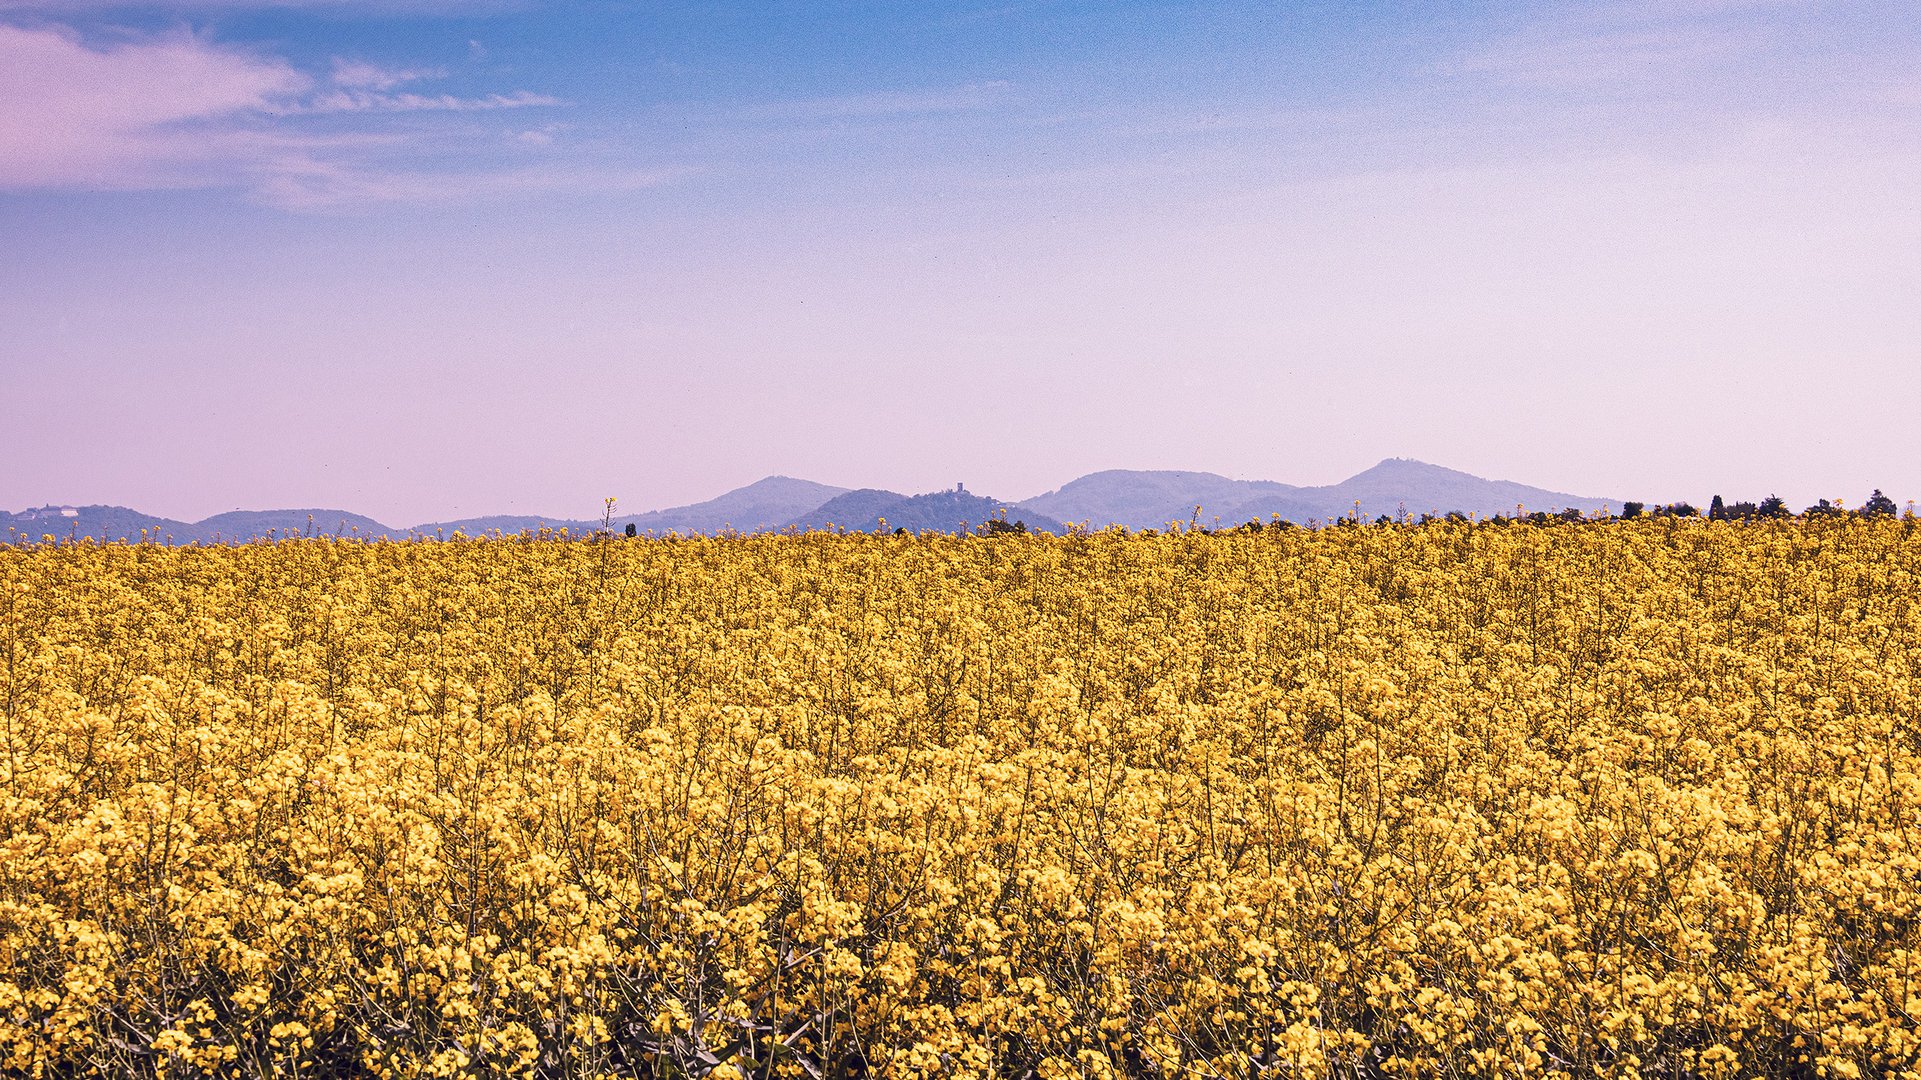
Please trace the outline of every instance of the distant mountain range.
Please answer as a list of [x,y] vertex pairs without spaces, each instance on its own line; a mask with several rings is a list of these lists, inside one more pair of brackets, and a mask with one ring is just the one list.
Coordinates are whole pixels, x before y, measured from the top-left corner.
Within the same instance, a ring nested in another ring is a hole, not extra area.
[[1570,507],[1586,512],[1621,504],[1618,500],[1577,496],[1504,481],[1491,481],[1455,470],[1406,459],[1388,459],[1333,486],[1299,487],[1271,481],[1239,481],[1208,473],[1156,471],[1105,471],[1084,476],[1054,491],[1024,501],[1019,508],[1096,528],[1116,524],[1135,529],[1164,527],[1171,522],[1195,522],[1208,527],[1270,520],[1274,517],[1300,524],[1349,516],[1368,518],[1389,515],[1459,512],[1479,516],[1514,513],[1518,510],[1556,512]]
[[48,534],[60,539],[83,538],[138,541],[143,538],[178,544],[240,542],[270,536],[358,536],[376,538],[404,538],[409,532],[392,529],[364,516],[337,509],[305,509],[228,512],[192,523],[149,515],[124,507],[92,504],[88,506],[47,506],[15,513],[0,512],[0,542],[17,538],[33,542]]
[[[854,531],[901,528],[913,532],[970,530],[997,518],[1045,532],[1064,532],[1068,523],[1097,529],[1114,524],[1138,530],[1196,521],[1209,527],[1280,518],[1301,524],[1343,517],[1458,512],[1483,516],[1526,511],[1595,510],[1617,501],[1571,495],[1473,475],[1411,460],[1390,459],[1337,484],[1306,488],[1265,480],[1242,481],[1202,472],[1112,470],[1092,474],[1016,504],[956,489],[912,496],[876,489],[850,490],[794,478],[773,476],[705,502],[614,518],[617,532],[631,524],[639,534],[745,532],[838,528]],[[230,542],[303,535],[402,539],[413,536],[513,534],[544,527],[585,533],[601,526],[599,520],[506,516],[480,517],[395,528],[351,512],[329,509],[234,511],[189,524],[115,506],[49,506],[14,513],[0,512],[0,541],[90,537],[97,540],[138,540],[142,536],[178,544]]]

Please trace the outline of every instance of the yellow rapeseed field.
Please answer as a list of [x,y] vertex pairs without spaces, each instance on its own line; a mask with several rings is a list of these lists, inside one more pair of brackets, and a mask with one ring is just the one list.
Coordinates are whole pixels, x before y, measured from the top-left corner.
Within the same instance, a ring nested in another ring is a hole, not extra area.
[[1921,1077],[1921,539],[1912,520],[1842,518],[1740,524],[1666,519],[1550,525],[1437,523],[1124,535],[931,537],[820,534],[634,541],[550,538],[404,543],[302,540],[219,548],[73,544],[0,548],[0,1073],[11,1076],[1035,1077]]

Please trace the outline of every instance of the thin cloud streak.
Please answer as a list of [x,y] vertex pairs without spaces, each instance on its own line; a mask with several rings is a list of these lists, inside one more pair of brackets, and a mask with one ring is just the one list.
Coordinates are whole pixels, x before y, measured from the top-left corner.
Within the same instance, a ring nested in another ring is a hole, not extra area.
[[547,167],[465,172],[358,171],[336,166],[320,165],[303,170],[286,169],[255,186],[254,200],[281,209],[306,212],[348,210],[375,205],[447,206],[528,194],[591,193],[634,191],[661,186],[685,178],[691,170]]
[[431,111],[468,112],[530,107],[549,107],[567,104],[558,98],[525,90],[465,98],[450,94],[393,93],[396,88],[409,83],[447,78],[447,71],[441,68],[390,69],[362,61],[335,58],[332,80],[336,88],[280,112],[284,115],[321,114],[360,112],[410,112]]
[[335,90],[315,96],[312,100],[295,106],[272,110],[277,115],[319,115],[364,112],[420,112],[424,111],[471,112],[534,107],[554,107],[567,105],[562,99],[529,91],[518,91],[507,94],[493,94],[475,98],[462,98],[447,94],[425,95],[414,93],[389,94],[355,90]]
[[402,84],[415,81],[446,78],[448,72],[443,68],[403,69],[389,69],[364,61],[335,57],[332,67],[332,81],[336,86],[381,92],[389,91]]

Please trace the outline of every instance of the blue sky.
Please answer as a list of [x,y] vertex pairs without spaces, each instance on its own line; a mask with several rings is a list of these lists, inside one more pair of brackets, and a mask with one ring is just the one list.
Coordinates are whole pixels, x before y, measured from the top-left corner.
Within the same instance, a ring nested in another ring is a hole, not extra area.
[[633,510],[697,500],[771,473],[914,491],[950,486],[1024,498],[1096,468],[1188,468],[1301,483],[1329,483],[1392,455],[1583,494],[1652,499],[1921,497],[1911,425],[1921,308],[1921,11],[1890,0],[1625,0],[1592,4],[810,3],[214,2],[166,5],[0,0],[0,423],[14,449],[0,475],[0,507],[107,501],[189,519],[236,507],[340,506],[398,524],[492,511],[589,516],[609,493]]

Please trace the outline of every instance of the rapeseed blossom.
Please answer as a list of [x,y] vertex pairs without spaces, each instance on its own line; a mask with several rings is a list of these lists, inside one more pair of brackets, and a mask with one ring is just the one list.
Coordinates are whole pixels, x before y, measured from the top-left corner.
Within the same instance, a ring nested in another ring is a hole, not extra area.
[[1548,527],[1467,523],[983,538],[803,535],[628,541],[558,537],[394,544],[318,540],[176,550],[151,544],[0,547],[0,1073],[25,1076],[955,1076],[1921,1076],[1921,544],[1910,522],[1842,517],[1777,522],[1607,521]]

